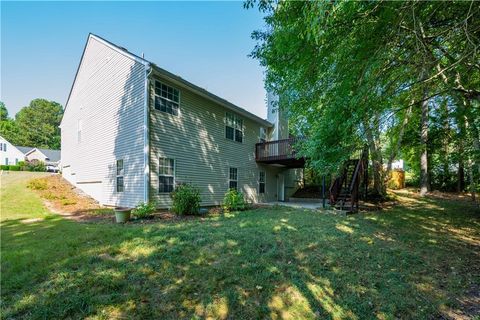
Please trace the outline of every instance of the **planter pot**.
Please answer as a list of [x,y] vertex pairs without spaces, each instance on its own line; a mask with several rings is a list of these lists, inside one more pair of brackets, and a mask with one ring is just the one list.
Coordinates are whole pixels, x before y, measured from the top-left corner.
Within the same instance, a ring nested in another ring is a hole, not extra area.
[[131,209],[125,208],[115,208],[115,218],[117,223],[123,223],[127,222],[130,218],[131,214]]

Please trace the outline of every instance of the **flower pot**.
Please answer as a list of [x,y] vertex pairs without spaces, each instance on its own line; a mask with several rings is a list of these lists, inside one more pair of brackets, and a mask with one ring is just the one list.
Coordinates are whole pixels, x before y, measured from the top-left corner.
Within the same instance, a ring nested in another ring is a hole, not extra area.
[[123,223],[127,222],[130,218],[131,214],[131,209],[125,208],[115,208],[115,218],[117,223]]

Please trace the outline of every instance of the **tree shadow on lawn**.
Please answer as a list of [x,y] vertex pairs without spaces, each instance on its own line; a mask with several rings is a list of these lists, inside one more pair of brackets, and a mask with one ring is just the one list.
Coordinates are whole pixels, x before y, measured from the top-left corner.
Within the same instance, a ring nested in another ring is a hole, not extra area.
[[[441,316],[448,308],[457,306],[455,298],[478,275],[462,272],[472,266],[467,257],[478,260],[478,250],[472,257],[472,243],[448,229],[462,230],[478,242],[478,222],[467,210],[452,214],[442,202],[431,202],[427,199],[419,201],[418,206],[399,207],[383,214],[356,215],[346,218],[284,208],[277,210],[259,210],[215,218],[200,223],[196,221],[142,226],[123,226],[103,224],[81,224],[55,217],[28,224],[13,219],[2,224],[2,313],[5,318],[198,318],[275,318],[279,319],[316,318],[350,319],[371,318],[422,318]],[[425,205],[432,205],[428,210],[423,210]]]

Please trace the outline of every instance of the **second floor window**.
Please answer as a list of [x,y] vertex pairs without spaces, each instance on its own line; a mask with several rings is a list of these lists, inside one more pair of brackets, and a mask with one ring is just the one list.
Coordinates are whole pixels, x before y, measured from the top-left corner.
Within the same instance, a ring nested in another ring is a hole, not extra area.
[[267,140],[267,133],[265,128],[264,127],[260,127],[260,141],[263,142]]
[[174,186],[175,160],[170,158],[159,158],[159,193],[169,193],[174,190]]
[[80,120],[78,120],[77,127],[77,143],[80,143],[82,139],[82,121]]
[[174,115],[178,115],[179,103],[179,90],[164,84],[158,81],[155,81],[155,109]]
[[237,190],[238,180],[238,173],[237,168],[231,167],[229,169],[229,189],[233,189]]
[[227,139],[239,142],[243,142],[243,120],[237,116],[233,114],[227,112],[226,115],[226,137]]

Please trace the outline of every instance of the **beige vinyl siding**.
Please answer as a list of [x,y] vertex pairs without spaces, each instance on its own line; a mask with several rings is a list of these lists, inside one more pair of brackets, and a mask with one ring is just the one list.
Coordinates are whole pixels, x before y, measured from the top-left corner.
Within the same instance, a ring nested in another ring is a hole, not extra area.
[[[64,177],[103,204],[109,205],[133,207],[144,199],[144,139],[143,126],[144,122],[145,74],[145,66],[141,63],[107,45],[95,37],[90,36],[83,57],[65,112],[61,127],[62,137],[61,157]],[[115,165],[117,159],[123,159],[125,168],[124,179],[125,192],[115,192],[115,182],[116,178]],[[81,124],[81,142],[77,139],[79,120]]]
[[[180,90],[180,107],[178,116],[173,115],[154,109],[154,81],[151,81],[150,126],[150,189],[150,198],[156,201],[159,207],[168,207],[172,204],[169,194],[158,194],[158,161],[159,157],[175,159],[175,183],[191,183],[200,189],[202,200],[202,205],[217,205],[222,202],[224,194],[228,190],[229,168],[234,167],[238,169],[238,189],[244,193],[248,201],[255,202],[271,201],[276,199],[276,181],[275,175],[280,169],[269,166],[258,166],[255,160],[255,143],[259,142],[259,137],[261,124],[238,114],[243,120],[244,130],[243,144],[225,138],[225,117],[228,110],[219,104],[212,102],[189,90],[181,87],[158,75],[153,78]],[[266,194],[258,195],[258,173],[260,169],[266,172]]]

